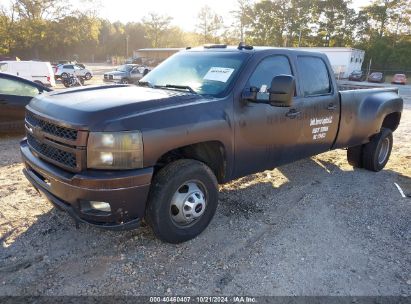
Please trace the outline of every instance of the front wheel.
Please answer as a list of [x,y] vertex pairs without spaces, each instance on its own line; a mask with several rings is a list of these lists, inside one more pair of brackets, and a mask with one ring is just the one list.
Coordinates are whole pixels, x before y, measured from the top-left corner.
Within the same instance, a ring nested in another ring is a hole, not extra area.
[[382,128],[380,132],[372,137],[370,142],[363,146],[362,159],[362,164],[365,169],[378,172],[384,168],[389,159],[391,152],[393,144],[393,140],[392,131],[386,128]]
[[190,240],[197,236],[207,227],[214,215],[218,204],[218,194],[217,181],[215,176],[209,167],[199,161],[186,159],[184,160],[178,160],[169,164],[160,170],[155,176],[151,187],[145,219],[158,238],[169,243],[179,243]]
[[121,82],[121,84],[129,84],[129,83],[128,79],[122,79]]
[[91,73],[87,72],[85,75],[85,79],[88,80],[90,80],[92,78]]

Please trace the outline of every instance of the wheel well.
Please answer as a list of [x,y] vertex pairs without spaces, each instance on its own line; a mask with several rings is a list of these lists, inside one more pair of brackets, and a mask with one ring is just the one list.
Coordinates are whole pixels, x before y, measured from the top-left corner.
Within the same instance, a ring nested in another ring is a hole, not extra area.
[[219,183],[222,183],[224,179],[226,170],[225,151],[224,147],[221,142],[215,141],[209,141],[185,146],[172,150],[162,155],[158,160],[155,166],[155,173],[160,169],[169,163],[179,159],[194,159],[202,162],[209,166],[215,175]]
[[385,117],[383,122],[382,125],[383,128],[387,128],[393,130],[391,131],[395,131],[398,127],[400,122],[401,114],[400,112],[395,112],[389,114]]

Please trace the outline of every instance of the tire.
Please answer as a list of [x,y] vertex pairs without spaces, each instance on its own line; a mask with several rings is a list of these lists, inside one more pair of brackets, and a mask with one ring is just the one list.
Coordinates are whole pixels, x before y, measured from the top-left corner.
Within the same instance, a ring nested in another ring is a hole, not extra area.
[[393,144],[393,140],[392,131],[386,128],[382,128],[380,132],[372,137],[370,142],[363,146],[363,154],[362,159],[363,167],[368,170],[377,172],[383,169],[388,161],[390,156]]
[[[178,160],[167,165],[156,174],[152,183],[146,210],[145,220],[152,229],[157,237],[165,242],[174,243],[179,243],[187,241],[196,237],[208,226],[215,213],[218,202],[218,186],[216,178],[210,168],[203,163],[195,160],[183,159],[185,160]],[[190,205],[190,201],[193,207],[187,213],[186,205]],[[179,209],[177,206],[180,201],[182,203]],[[193,220],[189,222],[189,215]],[[193,201],[194,194],[196,196]]]
[[63,72],[60,77],[63,78],[67,78],[68,76],[68,74],[64,72]]
[[348,163],[352,166],[356,168],[362,168],[363,166],[362,162],[363,152],[363,147],[361,144],[360,146],[356,146],[348,148],[347,151],[347,157]]
[[90,74],[89,72],[85,74],[85,78],[86,80],[90,80],[92,78],[91,73]]
[[68,88],[70,87],[70,80],[68,79],[64,79],[62,82],[65,87]]
[[123,79],[121,79],[121,84],[129,84],[129,80],[125,78]]

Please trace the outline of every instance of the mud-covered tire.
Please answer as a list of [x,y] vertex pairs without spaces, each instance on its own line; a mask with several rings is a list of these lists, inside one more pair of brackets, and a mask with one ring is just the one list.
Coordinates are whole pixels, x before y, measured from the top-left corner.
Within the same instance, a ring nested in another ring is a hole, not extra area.
[[363,167],[362,160],[363,151],[363,147],[364,146],[361,145],[357,146],[351,147],[347,149],[347,160],[350,165],[356,168],[361,168]]
[[[165,242],[174,243],[179,243],[187,241],[196,237],[208,226],[214,215],[218,204],[218,184],[215,176],[209,167],[203,163],[195,160],[183,159],[170,163],[160,170],[154,177],[151,187],[146,210],[145,220],[152,229],[157,237]],[[201,186],[205,200],[205,206],[201,216],[197,218],[190,224],[185,225],[175,222],[173,216],[175,211],[172,207],[172,202],[175,195],[179,195],[181,187],[187,183],[197,183]]]
[[377,172],[383,169],[388,161],[390,156],[393,144],[393,140],[392,131],[386,128],[382,128],[380,132],[372,137],[370,142],[363,146],[362,161],[363,168],[368,170]]

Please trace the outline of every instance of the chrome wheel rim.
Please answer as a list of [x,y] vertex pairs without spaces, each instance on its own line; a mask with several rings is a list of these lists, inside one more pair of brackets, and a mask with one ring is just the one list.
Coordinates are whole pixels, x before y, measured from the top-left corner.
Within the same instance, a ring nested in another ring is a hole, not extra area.
[[203,184],[198,181],[190,181],[181,185],[177,190],[173,196],[171,200],[170,207],[170,215],[173,222],[176,226],[184,227],[193,225],[196,222],[203,216],[207,206],[207,202]]
[[385,138],[384,138],[381,144],[380,151],[379,150],[378,160],[379,164],[383,164],[386,159],[389,151],[390,143],[389,138],[387,137]]

